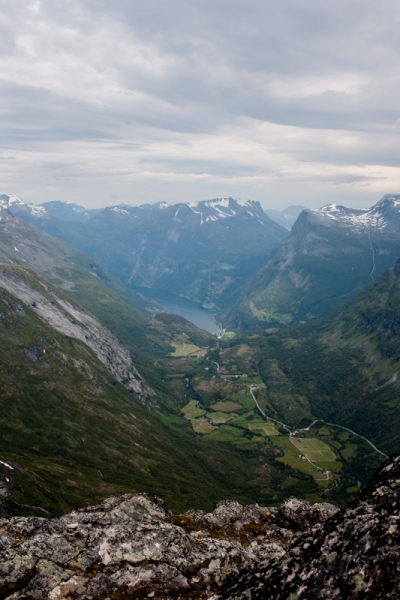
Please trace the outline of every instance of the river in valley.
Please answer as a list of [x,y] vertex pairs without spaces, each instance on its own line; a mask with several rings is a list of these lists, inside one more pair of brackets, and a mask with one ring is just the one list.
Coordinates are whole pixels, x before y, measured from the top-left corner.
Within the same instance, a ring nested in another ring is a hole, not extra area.
[[185,298],[163,291],[137,286],[129,286],[135,291],[148,297],[160,304],[166,312],[180,315],[200,328],[214,334],[218,333],[218,326],[212,319],[214,313],[202,307],[201,303],[196,303]]

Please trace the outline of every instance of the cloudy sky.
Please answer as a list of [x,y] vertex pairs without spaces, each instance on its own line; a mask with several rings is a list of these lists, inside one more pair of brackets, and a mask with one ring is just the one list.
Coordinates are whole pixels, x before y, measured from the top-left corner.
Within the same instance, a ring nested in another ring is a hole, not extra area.
[[72,200],[87,206],[165,201],[172,203],[231,195],[258,200],[266,207],[283,208],[292,203],[315,207],[331,202],[368,207],[385,193],[400,192],[400,4],[394,0],[245,0],[0,0],[0,159],[1,179],[0,192],[13,193],[27,201]]

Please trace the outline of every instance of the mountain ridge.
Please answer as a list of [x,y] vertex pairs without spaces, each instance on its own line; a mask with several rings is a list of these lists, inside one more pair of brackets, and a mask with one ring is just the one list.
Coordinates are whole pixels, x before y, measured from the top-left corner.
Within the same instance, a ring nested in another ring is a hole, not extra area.
[[[170,205],[163,203],[133,207],[124,205],[107,207],[84,221],[65,221],[48,214],[43,204],[38,211],[36,205],[28,205],[13,198],[9,208],[12,213],[46,232],[67,242],[91,256],[124,284],[155,288],[186,297],[210,307],[224,303],[256,268],[261,265],[269,254],[288,234],[285,229],[270,219],[257,201],[226,198]],[[4,205],[7,199],[3,196]]]
[[400,195],[385,196],[369,209],[351,209],[335,205],[328,205],[320,209],[302,211],[296,221],[288,238],[281,243],[272,256],[244,286],[235,305],[219,314],[220,320],[229,327],[249,329],[285,325],[302,321],[314,320],[331,312],[359,288],[378,276],[393,265],[400,254]]

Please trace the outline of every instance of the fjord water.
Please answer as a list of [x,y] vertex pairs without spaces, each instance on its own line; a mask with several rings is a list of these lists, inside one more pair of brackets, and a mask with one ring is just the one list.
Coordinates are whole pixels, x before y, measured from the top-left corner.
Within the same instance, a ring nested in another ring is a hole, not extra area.
[[212,318],[214,313],[206,309],[199,303],[194,302],[183,297],[159,290],[137,286],[130,286],[133,290],[150,298],[160,304],[166,312],[179,315],[183,317],[194,324],[198,327],[214,334],[218,333],[218,327]]

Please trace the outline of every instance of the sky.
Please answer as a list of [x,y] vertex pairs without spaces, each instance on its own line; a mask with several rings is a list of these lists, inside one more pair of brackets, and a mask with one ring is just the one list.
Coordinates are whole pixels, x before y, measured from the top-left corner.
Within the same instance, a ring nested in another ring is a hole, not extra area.
[[264,207],[282,209],[293,203],[315,208],[331,202],[352,206],[371,206],[386,193],[400,193],[400,3],[394,0],[190,0],[0,0],[0,193],[12,193],[29,202],[39,203],[51,200],[71,200],[88,207],[165,201],[172,203],[230,196],[259,200]]

